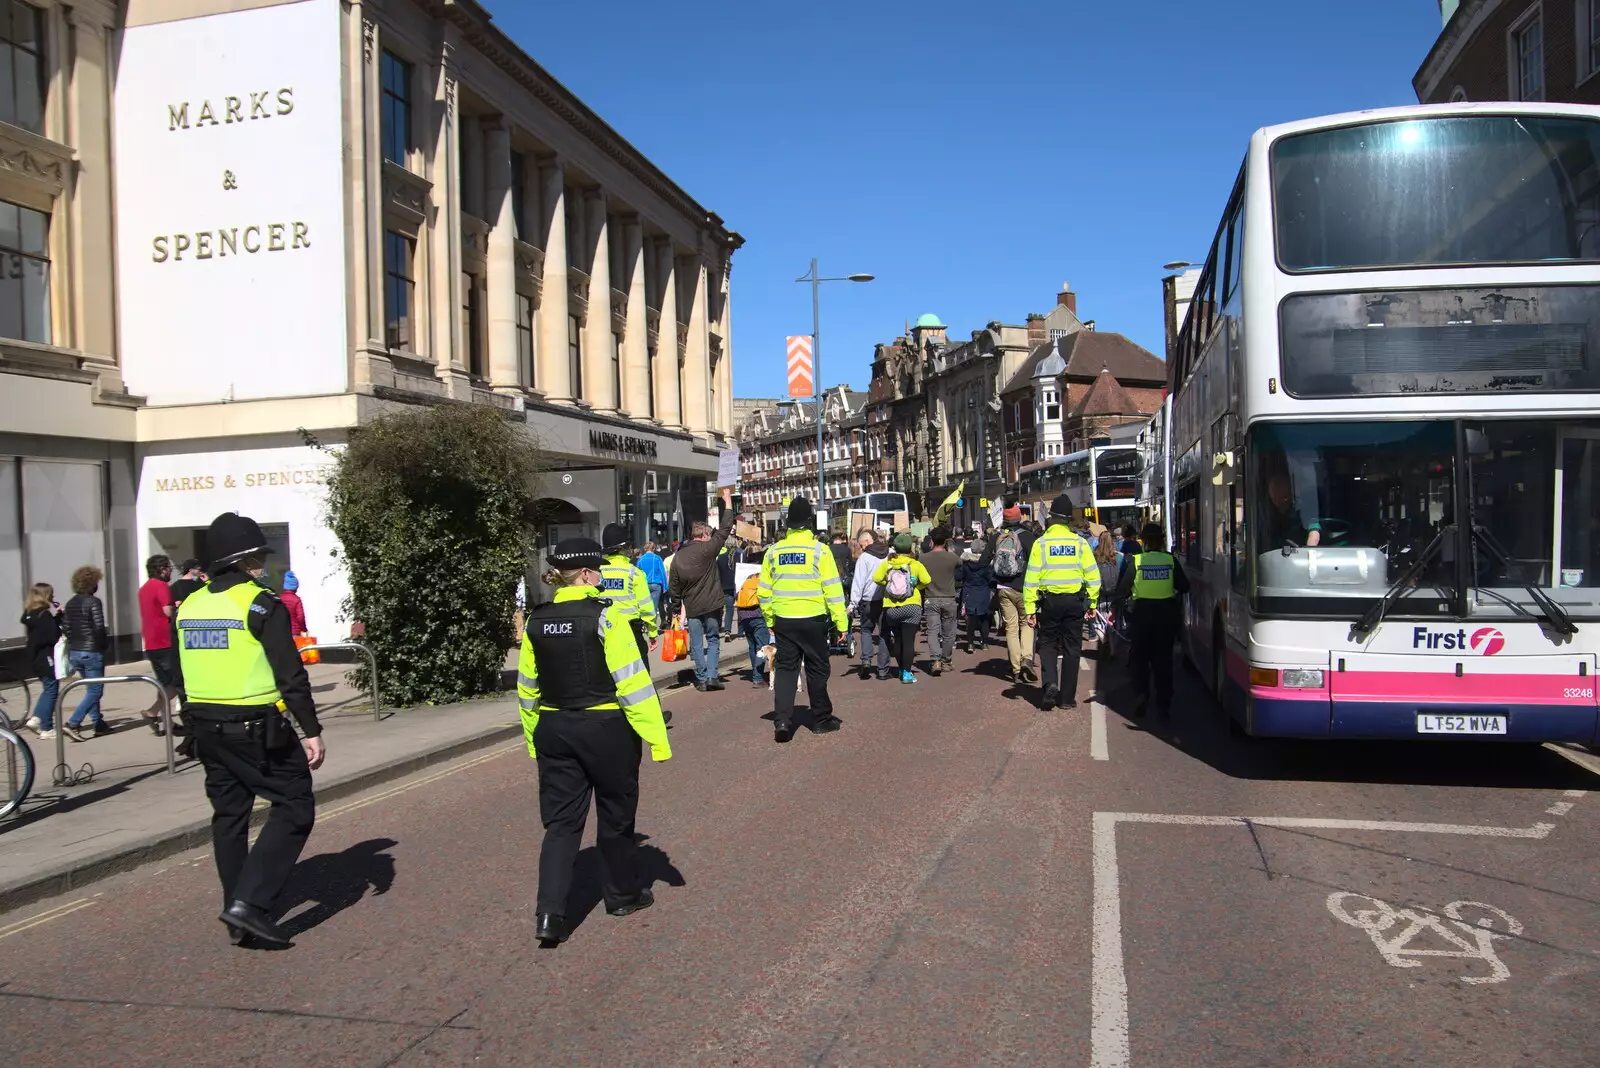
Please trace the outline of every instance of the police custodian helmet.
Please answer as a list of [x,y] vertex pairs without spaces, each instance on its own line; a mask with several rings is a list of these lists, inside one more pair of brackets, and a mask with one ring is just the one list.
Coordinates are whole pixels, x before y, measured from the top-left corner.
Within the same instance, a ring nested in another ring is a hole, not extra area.
[[600,544],[592,539],[579,537],[574,537],[561,540],[548,555],[547,559],[550,566],[560,570],[590,569],[598,572],[606,562]]
[[219,515],[213,520],[208,529],[206,545],[211,559],[209,571],[213,573],[228,565],[250,556],[263,556],[272,552],[260,527],[253,519],[230,512]]
[[601,544],[603,551],[608,553],[618,551],[629,547],[632,543],[632,538],[627,528],[620,524],[612,523],[607,525],[602,529]]

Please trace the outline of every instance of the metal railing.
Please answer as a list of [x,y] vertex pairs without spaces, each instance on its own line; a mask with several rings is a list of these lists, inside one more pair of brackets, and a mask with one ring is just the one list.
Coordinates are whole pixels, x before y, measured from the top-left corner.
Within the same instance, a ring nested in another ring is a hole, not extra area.
[[365,655],[369,666],[374,720],[381,721],[381,703],[379,693],[379,680],[375,657],[369,647],[362,643],[352,642],[317,644],[300,647],[300,652],[340,650],[357,651]]
[[86,677],[80,676],[62,682],[58,694],[55,713],[56,745],[56,765],[52,771],[52,784],[59,787],[84,784],[92,779],[94,772],[91,764],[86,763],[75,773],[65,761],[66,723],[64,717],[65,698],[73,689],[86,685],[99,685],[130,682],[145,682],[156,688],[162,699],[162,718],[166,743],[168,772],[175,775],[177,771],[172,728],[171,697],[160,681],[151,675],[136,674],[121,676]]

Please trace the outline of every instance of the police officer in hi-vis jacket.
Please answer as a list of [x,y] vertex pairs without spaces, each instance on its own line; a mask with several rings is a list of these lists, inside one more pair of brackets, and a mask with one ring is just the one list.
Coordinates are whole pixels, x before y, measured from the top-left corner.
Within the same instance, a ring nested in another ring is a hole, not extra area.
[[1166,551],[1164,531],[1158,523],[1146,523],[1141,531],[1142,552],[1133,555],[1120,572],[1114,597],[1119,603],[1131,599],[1130,630],[1130,666],[1138,699],[1133,715],[1141,718],[1147,710],[1150,685],[1153,678],[1157,716],[1165,720],[1169,715],[1173,693],[1173,648],[1182,622],[1181,597],[1189,592],[1189,582],[1176,557]]
[[[1046,531],[1032,545],[1024,578],[1023,599],[1028,625],[1037,628],[1036,650],[1040,658],[1043,689],[1039,708],[1073,708],[1081,659],[1082,632],[1085,615],[1095,609],[1101,586],[1099,571],[1087,541],[1069,527],[1074,508],[1070,495],[1064,492],[1052,502]],[[1056,660],[1059,656],[1063,662],[1058,676]]]
[[672,756],[659,699],[629,623],[630,612],[601,595],[602,569],[607,565],[598,541],[571,537],[559,543],[549,555],[550,570],[542,577],[556,589],[552,600],[529,611],[519,665],[518,696],[525,737],[538,766],[540,813],[545,832],[540,857],[535,936],[546,947],[558,945],[572,933],[566,914],[575,865],[592,795],[598,812],[597,844],[604,864],[603,893],[607,914],[623,917],[653,905],[653,893],[643,882],[634,835],[643,742],[649,745],[654,761],[665,761]]
[[[222,884],[224,908],[219,917],[236,945],[250,936],[267,945],[288,945],[288,936],[272,920],[273,906],[312,830],[315,811],[311,771],[321,766],[326,754],[308,677],[292,635],[288,610],[273,592],[259,583],[267,575],[265,557],[272,552],[256,521],[228,512],[212,521],[207,536],[210,583],[185,597],[176,616],[180,662],[187,693],[186,707],[196,751],[205,771],[205,790],[213,808],[212,833],[215,864]],[[249,843],[250,816],[258,797],[272,805],[253,848]],[[304,737],[298,739],[283,714],[292,714]]]

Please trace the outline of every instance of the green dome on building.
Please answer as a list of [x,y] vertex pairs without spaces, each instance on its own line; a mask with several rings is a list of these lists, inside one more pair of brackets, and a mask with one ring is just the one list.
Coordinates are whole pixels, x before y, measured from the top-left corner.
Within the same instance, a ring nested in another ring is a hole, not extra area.
[[937,315],[931,313],[927,313],[918,317],[915,324],[916,328],[934,328],[936,329],[945,328],[945,324],[940,321]]

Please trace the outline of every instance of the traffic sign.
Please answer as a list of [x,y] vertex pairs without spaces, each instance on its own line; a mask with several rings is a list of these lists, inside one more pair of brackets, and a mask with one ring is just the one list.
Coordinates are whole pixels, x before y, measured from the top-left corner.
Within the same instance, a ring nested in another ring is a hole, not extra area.
[[815,396],[813,362],[813,339],[810,335],[787,336],[787,368],[788,396],[792,398],[810,397]]

